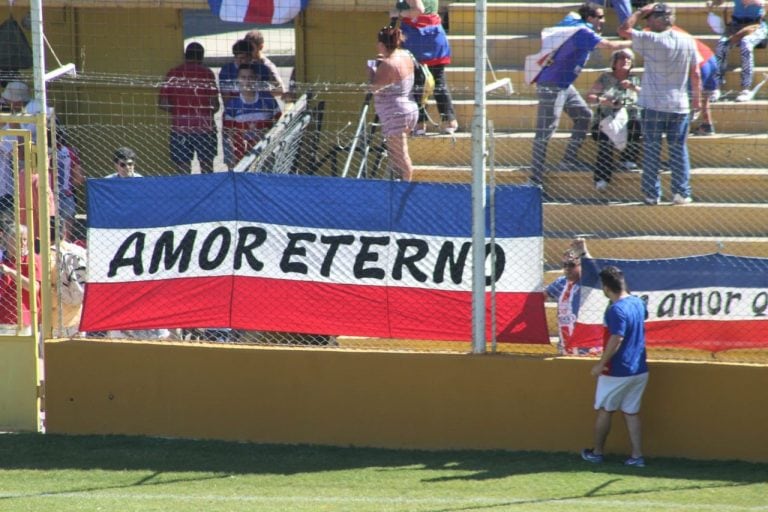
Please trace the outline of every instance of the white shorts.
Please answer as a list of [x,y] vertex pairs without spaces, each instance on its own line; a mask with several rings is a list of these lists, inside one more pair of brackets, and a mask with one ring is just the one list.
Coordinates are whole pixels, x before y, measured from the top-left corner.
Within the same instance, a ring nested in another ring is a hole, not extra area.
[[598,377],[594,409],[603,409],[609,412],[620,410],[624,413],[629,414],[637,414],[640,410],[641,401],[648,379],[648,372],[642,374],[626,377],[619,377],[603,375]]

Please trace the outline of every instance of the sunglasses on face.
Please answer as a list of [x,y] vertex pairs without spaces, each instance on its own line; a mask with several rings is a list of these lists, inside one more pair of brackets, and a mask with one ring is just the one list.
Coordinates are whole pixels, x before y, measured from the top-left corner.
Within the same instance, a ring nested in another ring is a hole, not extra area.
[[562,266],[564,267],[562,268],[575,268],[579,264],[575,262],[570,261],[572,262],[563,262]]

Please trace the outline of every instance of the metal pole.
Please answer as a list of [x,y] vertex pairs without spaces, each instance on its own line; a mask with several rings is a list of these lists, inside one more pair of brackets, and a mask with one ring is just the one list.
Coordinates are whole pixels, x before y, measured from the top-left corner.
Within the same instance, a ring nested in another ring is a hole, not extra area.
[[491,341],[491,352],[495,353],[497,349],[497,330],[496,307],[496,237],[495,184],[495,157],[494,124],[492,120],[488,120],[488,135],[489,139],[488,150],[489,174],[489,199],[488,204],[489,210],[490,254],[490,274],[491,278],[490,301]]
[[477,0],[475,11],[475,31],[474,62],[475,66],[474,103],[474,111],[472,123],[472,169],[473,173],[472,186],[472,258],[473,263],[472,294],[472,327],[473,353],[484,353],[486,349],[485,330],[485,175],[486,153],[486,114],[485,79],[486,39],[486,0]]
[[43,336],[51,336],[50,283],[50,260],[49,256],[51,247],[49,222],[50,216],[47,199],[49,192],[49,175],[47,137],[47,95],[45,77],[45,52],[43,28],[43,11],[42,0],[31,0],[30,5],[32,43],[33,57],[33,77],[35,93],[35,100],[38,104],[36,148],[39,192],[40,201],[38,215],[40,231],[37,235],[40,241],[40,249],[42,269],[41,283],[42,293],[47,296],[46,307],[42,308],[42,320]]

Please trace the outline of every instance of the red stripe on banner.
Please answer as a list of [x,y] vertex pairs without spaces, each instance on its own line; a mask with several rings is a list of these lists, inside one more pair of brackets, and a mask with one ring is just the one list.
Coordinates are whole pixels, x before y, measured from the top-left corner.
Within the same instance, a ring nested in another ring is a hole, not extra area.
[[[232,327],[238,329],[291,332],[327,335],[350,335],[404,339],[452,340],[461,341],[471,340],[471,293],[394,287],[345,285],[273,279],[236,277],[231,291],[232,280],[229,276],[116,284],[89,284],[81,331],[193,327]],[[549,344],[542,293],[497,293],[496,304],[498,342]],[[486,331],[490,340],[491,322],[487,314]],[[231,324],[229,314],[230,297],[232,301]]]
[[[233,304],[233,327],[261,330],[283,331],[331,335],[353,335],[402,339],[453,340],[464,341],[471,339],[471,293],[393,287],[345,285],[271,279],[240,278],[236,280]],[[497,295],[498,325],[498,340],[502,342],[535,343],[549,343],[542,294],[538,293],[506,293]],[[264,307],[254,306],[255,297],[265,297]],[[253,315],[255,311],[264,311],[264,315]],[[490,321],[486,331],[490,334]]]
[[[646,322],[646,347],[660,347],[697,349],[714,352],[733,349],[754,348],[763,348],[768,347],[768,339],[764,332],[765,320],[718,321],[714,320],[687,320],[683,321],[658,321]],[[585,347],[602,346],[603,342],[602,335],[605,327],[595,324],[577,324],[569,347]]]
[[274,12],[274,0],[249,0],[248,7],[244,17],[243,22],[252,23],[266,23],[271,24]]
[[233,277],[202,277],[191,279],[181,279],[112,284],[94,283],[87,283],[80,331],[124,330],[160,328],[227,327],[230,322],[230,303]]

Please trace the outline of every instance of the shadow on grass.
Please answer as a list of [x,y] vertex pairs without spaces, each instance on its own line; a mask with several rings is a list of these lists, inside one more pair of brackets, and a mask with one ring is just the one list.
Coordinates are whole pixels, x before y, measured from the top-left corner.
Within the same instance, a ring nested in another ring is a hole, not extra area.
[[702,488],[711,485],[744,485],[768,482],[768,465],[734,461],[700,461],[666,458],[650,459],[646,468],[624,468],[619,457],[609,458],[602,465],[592,465],[581,460],[578,454],[562,453],[489,451],[434,451],[331,447],[307,445],[273,445],[216,441],[202,441],[125,436],[70,436],[51,434],[2,434],[0,438],[0,470],[30,469],[37,470],[53,470],[57,469],[146,470],[157,473],[182,472],[282,475],[369,468],[384,471],[413,467],[430,471],[445,470],[447,474],[436,478],[424,478],[424,484],[454,481],[485,481],[519,475],[543,473],[593,472],[613,478],[636,476],[702,481]]

